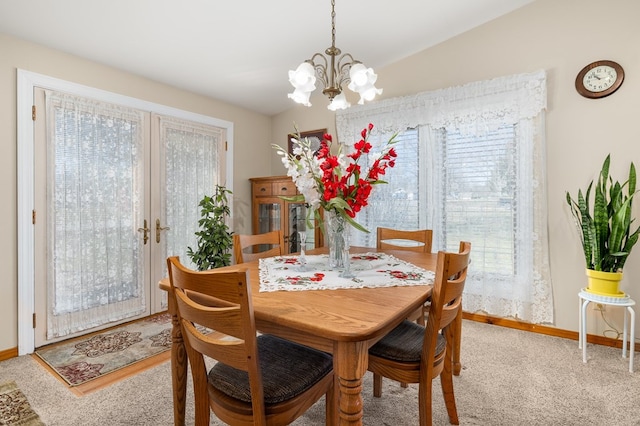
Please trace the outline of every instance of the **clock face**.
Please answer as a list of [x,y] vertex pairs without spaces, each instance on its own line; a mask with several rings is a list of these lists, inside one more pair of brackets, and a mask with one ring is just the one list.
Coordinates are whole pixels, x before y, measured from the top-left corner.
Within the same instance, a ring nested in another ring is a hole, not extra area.
[[602,92],[610,88],[617,80],[617,72],[613,67],[602,65],[588,71],[583,78],[583,84],[586,89],[592,92]]
[[620,65],[612,61],[605,60],[590,63],[582,69],[577,76],[575,82],[575,87],[579,94],[585,97],[594,99],[606,97],[618,90],[624,79],[624,70]]

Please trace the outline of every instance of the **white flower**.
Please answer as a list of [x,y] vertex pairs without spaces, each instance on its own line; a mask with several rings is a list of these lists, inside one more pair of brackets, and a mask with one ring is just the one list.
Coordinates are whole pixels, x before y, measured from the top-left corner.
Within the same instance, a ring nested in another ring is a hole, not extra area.
[[310,214],[321,207],[321,194],[318,189],[318,182],[322,175],[322,171],[320,167],[320,163],[314,154],[310,141],[306,138],[300,139],[293,137],[291,140],[293,147],[292,152],[288,153],[282,148],[277,145],[272,145],[282,157],[281,161],[287,170],[287,176],[291,177],[301,195],[303,196],[305,203],[309,206]]

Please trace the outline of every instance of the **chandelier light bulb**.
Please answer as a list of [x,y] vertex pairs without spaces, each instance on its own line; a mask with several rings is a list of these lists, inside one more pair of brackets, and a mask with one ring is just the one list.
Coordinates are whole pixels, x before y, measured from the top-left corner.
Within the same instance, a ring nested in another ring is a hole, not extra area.
[[347,100],[344,93],[340,93],[339,95],[335,96],[331,103],[326,107],[331,111],[335,111],[349,108],[351,105]]
[[368,88],[374,85],[377,79],[377,76],[374,72],[372,68],[367,68],[362,64],[356,64],[351,67],[350,74],[350,80],[349,89],[355,92],[359,93],[363,90]]
[[374,99],[376,95],[381,94],[383,90],[377,88],[372,84],[368,83],[363,86],[358,88],[357,93],[360,94],[360,99],[357,103],[361,105],[366,101],[370,101]]
[[315,90],[315,83],[316,79],[314,69],[312,65],[307,62],[304,62],[299,65],[295,71],[291,70],[289,72],[289,80],[293,87],[297,89]]
[[[359,63],[353,65],[350,70],[350,79],[354,86],[356,87],[365,85],[369,80],[369,76],[367,74],[367,68],[363,64]],[[371,72],[373,72],[370,68]]]
[[311,104],[309,100],[311,93],[311,91],[303,91],[295,88],[294,92],[288,94],[288,98],[292,99],[295,102],[309,107]]

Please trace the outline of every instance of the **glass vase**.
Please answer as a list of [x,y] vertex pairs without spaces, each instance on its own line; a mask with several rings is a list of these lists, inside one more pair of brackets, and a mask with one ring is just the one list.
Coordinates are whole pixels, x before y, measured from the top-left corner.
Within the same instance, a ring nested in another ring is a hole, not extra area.
[[344,262],[345,234],[348,230],[349,225],[345,218],[332,210],[326,210],[324,213],[324,219],[325,237],[329,252],[328,267],[332,270],[344,268]]

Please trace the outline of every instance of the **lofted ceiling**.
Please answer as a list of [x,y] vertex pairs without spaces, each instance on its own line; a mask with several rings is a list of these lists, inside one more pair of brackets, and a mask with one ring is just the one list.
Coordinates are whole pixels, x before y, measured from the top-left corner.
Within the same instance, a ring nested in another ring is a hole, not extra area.
[[[160,82],[217,99],[268,115],[277,114],[295,105],[286,95],[292,90],[286,73],[317,52],[323,52],[331,43],[331,0],[277,0],[273,1],[205,0],[1,0],[0,5],[0,32],[82,57]],[[336,46],[375,70],[441,42],[530,3],[535,0],[336,0]],[[377,85],[384,88],[384,80]]]

